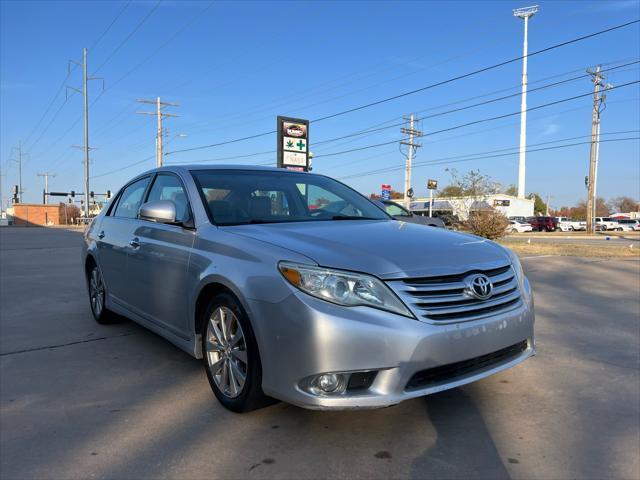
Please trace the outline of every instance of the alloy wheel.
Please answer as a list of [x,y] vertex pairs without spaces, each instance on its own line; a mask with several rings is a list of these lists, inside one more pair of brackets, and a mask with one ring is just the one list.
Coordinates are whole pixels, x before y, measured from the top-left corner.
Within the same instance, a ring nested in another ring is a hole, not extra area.
[[98,269],[99,268],[95,266],[91,273],[89,284],[90,284],[90,298],[91,306],[96,317],[100,317],[104,307],[104,286],[101,275]]
[[212,313],[207,325],[205,348],[205,353],[210,374],[220,392],[231,399],[241,395],[247,376],[247,358],[246,343],[243,331],[237,317],[232,310],[224,306],[218,306]]

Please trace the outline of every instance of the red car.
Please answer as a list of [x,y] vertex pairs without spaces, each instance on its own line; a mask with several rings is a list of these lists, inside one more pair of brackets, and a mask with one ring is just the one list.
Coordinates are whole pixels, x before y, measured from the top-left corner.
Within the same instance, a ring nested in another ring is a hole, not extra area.
[[558,224],[556,218],[552,217],[544,216],[540,216],[538,217],[533,217],[529,219],[529,223],[531,224],[533,231],[544,231],[551,232],[557,230]]

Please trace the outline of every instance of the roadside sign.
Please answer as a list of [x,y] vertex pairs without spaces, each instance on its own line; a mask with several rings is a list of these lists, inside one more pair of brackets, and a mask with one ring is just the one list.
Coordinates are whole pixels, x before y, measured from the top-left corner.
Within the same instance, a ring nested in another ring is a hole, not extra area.
[[277,167],[303,171],[309,171],[310,167],[308,142],[309,138],[309,122],[308,120],[279,116],[277,118],[277,144],[278,150]]
[[427,187],[429,190],[433,190],[437,189],[437,181],[432,179],[429,179],[427,182]]
[[387,184],[382,184],[381,187],[381,197],[385,200],[390,200],[391,198],[391,186]]

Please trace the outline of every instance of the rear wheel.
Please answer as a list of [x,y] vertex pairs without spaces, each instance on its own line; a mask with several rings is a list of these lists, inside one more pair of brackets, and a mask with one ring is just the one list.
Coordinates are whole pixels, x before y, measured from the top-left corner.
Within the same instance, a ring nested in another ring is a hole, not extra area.
[[106,290],[101,272],[97,265],[94,264],[89,272],[88,281],[89,299],[93,316],[97,323],[102,324],[107,324],[114,323],[118,318],[110,311],[105,307]]
[[267,399],[261,389],[262,376],[261,363],[256,340],[248,318],[238,301],[231,294],[223,293],[213,298],[204,314],[202,338],[203,363],[211,388],[222,405],[234,412],[247,412],[265,405]]

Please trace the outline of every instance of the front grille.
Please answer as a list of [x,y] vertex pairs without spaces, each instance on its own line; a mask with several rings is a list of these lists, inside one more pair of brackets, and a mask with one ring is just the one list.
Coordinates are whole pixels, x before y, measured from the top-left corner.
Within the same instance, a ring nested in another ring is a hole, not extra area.
[[409,381],[405,389],[408,390],[428,387],[450,382],[494,367],[507,362],[515,358],[527,349],[527,340],[492,353],[477,357],[467,360],[420,371],[414,374]]
[[[435,323],[450,323],[474,319],[481,316],[515,307],[521,302],[521,298],[517,279],[514,271],[510,265],[483,270],[475,269],[458,274],[388,281],[388,283],[418,318]],[[465,280],[468,276],[477,273],[484,273],[490,280],[493,287],[493,292],[491,297],[485,300],[478,299],[467,293]]]

